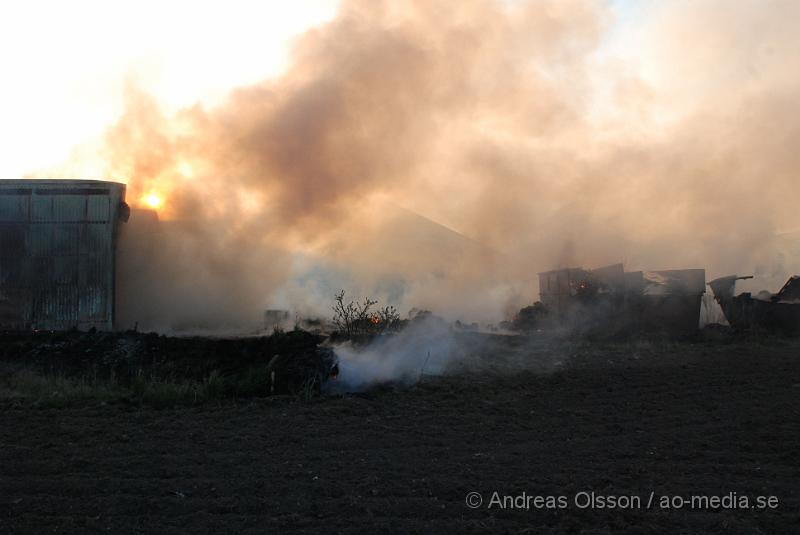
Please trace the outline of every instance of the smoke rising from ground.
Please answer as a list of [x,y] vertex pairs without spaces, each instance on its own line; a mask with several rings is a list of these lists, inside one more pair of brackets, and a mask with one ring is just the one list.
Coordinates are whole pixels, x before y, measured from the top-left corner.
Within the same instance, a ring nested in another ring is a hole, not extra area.
[[[394,302],[403,310],[415,306],[469,319],[495,319],[536,298],[535,272],[560,266],[593,266],[624,260],[628,269],[706,267],[710,276],[753,270],[772,287],[800,266],[779,232],[796,229],[800,155],[793,147],[800,129],[800,112],[795,104],[800,78],[800,38],[793,27],[800,9],[796,2],[676,2],[659,6],[641,29],[647,36],[635,63],[610,60],[602,54],[614,21],[607,4],[586,0],[549,0],[528,2],[421,0],[415,1],[345,0],[336,19],[301,36],[294,46],[291,65],[282,77],[232,91],[228,102],[212,110],[197,106],[166,117],[153,99],[129,86],[127,111],[108,132],[106,148],[110,176],[125,178],[132,203],[153,192],[166,198],[155,256],[134,271],[153,292],[135,292],[127,319],[165,327],[256,321],[261,310],[277,306],[327,315],[327,301],[339,287]],[[416,218],[414,212],[461,232],[461,236]]]
[[399,381],[411,384],[422,379],[426,375],[439,375],[443,373],[452,359],[462,356],[457,340],[446,324],[428,319],[415,322],[395,336],[383,338],[379,337],[363,348],[354,348],[349,343],[340,345],[335,348],[340,374],[336,383],[332,384],[331,388],[346,391],[358,391],[380,383]]

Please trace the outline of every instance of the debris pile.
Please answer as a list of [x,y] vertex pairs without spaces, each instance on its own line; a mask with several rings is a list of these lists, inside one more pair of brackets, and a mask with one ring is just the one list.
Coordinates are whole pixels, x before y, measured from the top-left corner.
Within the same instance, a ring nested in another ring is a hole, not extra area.
[[625,272],[621,263],[595,269],[568,268],[539,273],[540,302],[521,310],[514,323],[517,330],[530,330],[533,326],[566,328],[570,330],[591,333],[602,332],[612,334],[637,330],[662,331],[674,334],[689,334],[699,328],[700,305],[705,289],[705,269],[693,269]]
[[730,275],[712,280],[708,283],[727,320],[733,328],[739,331],[763,331],[791,335],[800,335],[800,276],[792,276],[777,293],[762,291],[754,296],[748,291],[735,296],[735,285],[738,280],[744,280],[754,278],[750,276]]

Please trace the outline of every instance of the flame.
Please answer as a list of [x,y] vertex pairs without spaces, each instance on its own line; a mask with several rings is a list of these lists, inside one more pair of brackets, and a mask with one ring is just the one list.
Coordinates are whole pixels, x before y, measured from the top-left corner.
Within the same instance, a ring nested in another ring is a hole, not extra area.
[[161,207],[163,203],[163,199],[159,195],[155,193],[151,193],[143,197],[143,203],[152,209],[156,210]]

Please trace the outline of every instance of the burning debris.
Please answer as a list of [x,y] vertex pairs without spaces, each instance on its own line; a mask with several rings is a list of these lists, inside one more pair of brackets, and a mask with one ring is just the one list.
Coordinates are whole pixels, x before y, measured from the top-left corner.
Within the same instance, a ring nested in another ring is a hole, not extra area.
[[800,335],[800,276],[792,276],[777,293],[762,291],[754,296],[748,291],[734,296],[736,281],[741,280],[752,279],[752,276],[743,276],[731,275],[712,280],[708,283],[727,320],[733,328],[740,331],[751,330],[758,330],[793,335]]
[[334,313],[333,321],[338,339],[369,339],[380,334],[396,332],[401,328],[403,324],[397,311],[392,305],[373,309],[374,305],[378,304],[378,301],[366,298],[361,302],[352,301],[345,302],[345,291],[341,290],[335,297],[335,304],[332,308]]
[[541,301],[522,309],[512,323],[514,330],[528,331],[543,327],[550,328],[565,328],[575,331],[591,333],[601,332],[614,333],[642,330],[684,334],[694,332],[699,326],[700,302],[705,290],[705,270],[693,269],[625,272],[621,263],[595,269],[571,268],[548,271],[539,274]]

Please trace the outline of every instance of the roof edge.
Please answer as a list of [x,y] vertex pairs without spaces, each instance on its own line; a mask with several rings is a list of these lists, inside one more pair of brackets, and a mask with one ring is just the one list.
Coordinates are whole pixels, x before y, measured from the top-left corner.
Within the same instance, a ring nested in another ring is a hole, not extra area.
[[62,186],[66,185],[108,187],[109,185],[113,186],[126,187],[125,183],[107,180],[91,179],[69,179],[47,178],[30,178],[28,179],[0,179],[0,187],[7,186],[24,186],[33,187],[37,186],[58,185]]

